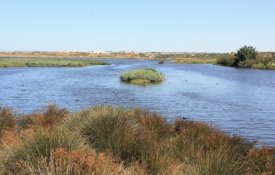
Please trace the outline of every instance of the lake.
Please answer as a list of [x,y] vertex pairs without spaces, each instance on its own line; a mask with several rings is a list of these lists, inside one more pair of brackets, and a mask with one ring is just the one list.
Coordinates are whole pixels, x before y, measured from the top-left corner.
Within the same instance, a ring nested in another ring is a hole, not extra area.
[[[188,65],[168,63],[159,65],[157,61],[106,59],[105,61],[112,64],[108,66],[94,66],[79,68],[4,68],[0,69],[0,105],[13,108],[16,112],[26,113],[43,108],[50,103],[54,103],[71,111],[75,111],[97,105],[107,105],[145,108],[159,113],[170,119],[177,117],[185,117],[192,120],[201,121],[212,124],[225,131],[241,135],[250,140],[256,140],[261,144],[267,144],[275,147],[275,71],[256,70],[246,69],[238,69],[205,64],[198,64]],[[122,83],[119,78],[120,73],[126,70],[145,67],[157,69],[165,74],[166,79],[163,83],[149,86],[138,86]]]

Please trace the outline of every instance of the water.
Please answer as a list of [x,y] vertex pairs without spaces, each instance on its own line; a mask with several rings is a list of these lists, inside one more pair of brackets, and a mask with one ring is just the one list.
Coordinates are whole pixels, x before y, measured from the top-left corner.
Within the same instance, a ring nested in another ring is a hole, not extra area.
[[[241,135],[251,140],[257,140],[261,144],[266,144],[275,146],[275,71],[239,69],[210,65],[181,65],[169,63],[160,65],[155,61],[129,60],[111,60],[105,60],[113,65],[107,66],[95,66],[80,68],[10,68],[0,69],[0,105],[10,107],[19,112],[27,113],[44,107],[50,103],[54,103],[61,107],[65,107],[72,111],[75,111],[96,105],[107,105],[146,108],[164,115],[170,119],[177,117],[186,117],[193,120],[206,122],[214,125],[223,130]],[[163,83],[146,87],[127,84],[120,82],[119,76],[122,71],[142,67],[155,68],[165,74],[166,79]]]

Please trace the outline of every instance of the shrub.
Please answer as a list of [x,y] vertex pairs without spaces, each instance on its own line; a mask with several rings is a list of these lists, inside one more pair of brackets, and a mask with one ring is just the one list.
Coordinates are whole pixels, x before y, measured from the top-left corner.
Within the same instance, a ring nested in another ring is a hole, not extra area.
[[126,82],[127,82],[140,85],[144,85],[150,83],[156,83],[160,82],[164,80],[164,75],[160,73],[153,69],[137,69],[128,71],[122,73],[120,77],[121,81]]
[[234,63],[234,58],[236,57],[230,56],[221,56],[223,57],[219,57],[217,60],[217,64],[224,66],[228,66],[232,65],[233,61]]
[[256,50],[257,49],[251,46],[245,46],[241,48],[240,48],[235,55],[238,60],[240,61],[251,60],[255,60],[258,53]]
[[236,54],[233,55],[235,56],[222,57],[217,59],[217,64],[225,66],[238,67],[249,68],[253,68],[256,63],[258,62],[256,58],[257,58],[258,54],[257,49],[251,46],[244,46],[238,50]]
[[236,67],[248,67],[248,68],[252,67],[253,64],[258,54],[258,53],[254,47],[250,46],[243,46],[243,47],[239,49],[235,55],[236,58],[235,59],[231,66]]

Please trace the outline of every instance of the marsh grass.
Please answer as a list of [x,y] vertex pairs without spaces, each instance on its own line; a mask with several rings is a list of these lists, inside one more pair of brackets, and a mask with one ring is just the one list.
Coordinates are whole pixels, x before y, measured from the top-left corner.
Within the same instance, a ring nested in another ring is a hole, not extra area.
[[[275,171],[275,149],[265,147],[259,148],[255,146],[255,143],[247,141],[240,137],[222,132],[212,126],[202,123],[180,119],[169,121],[164,117],[145,110],[107,107],[94,107],[74,113],[69,114],[65,109],[60,109],[53,105],[39,112],[32,113],[19,120],[24,120],[23,124],[19,125],[10,124],[9,128],[19,127],[19,133],[13,136],[22,141],[7,147],[0,147],[0,174],[142,174],[158,174],[162,175],[167,174],[202,175],[218,175],[222,174],[227,175],[261,175],[259,174],[272,175]],[[3,113],[12,118],[10,111],[5,109]],[[2,133],[6,135],[7,131]]]
[[134,70],[130,70],[122,73],[120,76],[121,81],[130,83],[138,85],[146,85],[152,83],[158,83],[163,81],[164,79],[164,75],[153,69],[136,69]]
[[[132,110],[120,108],[104,107],[97,108],[92,108],[77,114],[69,120],[68,124],[69,128],[78,132],[85,137],[88,141],[97,151],[110,153],[119,161],[125,162],[128,166],[135,162],[139,162],[140,166],[149,174],[171,174],[172,172],[176,174],[207,174],[211,175],[228,174],[259,174],[267,172],[274,172],[275,161],[271,154],[261,154],[262,150],[255,147],[254,143],[249,142],[237,136],[231,136],[216,129],[211,126],[201,123],[183,120],[176,120],[170,123],[164,118],[154,113],[138,109]],[[257,155],[259,154],[264,157],[256,156],[252,157],[253,154]],[[176,168],[177,172],[171,171]]]
[[28,163],[30,162],[25,162],[24,166],[25,168],[25,174],[45,174],[80,175],[86,174],[97,175],[105,175],[109,174],[116,175],[137,175],[144,174],[144,171],[137,166],[133,166],[129,168],[125,168],[122,163],[116,163],[114,159],[109,155],[102,153],[96,153],[94,149],[86,150],[88,149],[79,149],[68,151],[62,148],[52,151],[49,161],[43,157],[40,158],[38,162],[38,166],[33,166],[35,165]]
[[[13,115],[13,111],[11,109],[7,108],[0,107],[0,140],[3,134],[6,130],[12,130],[14,128],[15,124],[15,119]],[[0,142],[2,141],[1,139]]]
[[214,58],[195,58],[191,57],[187,58],[185,57],[181,57],[179,58],[175,58],[173,59],[177,62],[175,63],[182,64],[212,64],[216,63],[216,60],[218,59]]
[[27,162],[33,166],[37,168],[38,164],[40,158],[43,157],[47,160],[49,160],[52,151],[59,148],[63,148],[66,150],[71,150],[83,147],[85,142],[80,136],[75,134],[64,128],[55,128],[52,130],[40,129],[35,131],[31,136],[25,138],[20,145],[8,149],[9,153],[8,157],[3,161],[4,173],[21,174],[24,169],[24,164]]
[[95,60],[78,60],[68,59],[48,58],[42,58],[44,59],[38,58],[29,59],[21,58],[11,58],[9,59],[0,59],[0,67],[4,68],[13,67],[81,67],[95,65],[107,65],[108,63],[103,62]]

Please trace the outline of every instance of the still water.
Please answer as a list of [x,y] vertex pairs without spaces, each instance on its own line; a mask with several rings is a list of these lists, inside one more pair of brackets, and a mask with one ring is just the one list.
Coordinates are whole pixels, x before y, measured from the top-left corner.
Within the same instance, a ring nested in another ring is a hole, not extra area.
[[[74,111],[97,105],[107,105],[133,107],[142,107],[160,113],[170,119],[177,117],[183,117],[212,124],[227,132],[239,134],[251,140],[255,139],[261,144],[266,144],[275,146],[275,71],[239,69],[210,65],[182,65],[169,63],[165,64],[160,64],[156,61],[132,60],[118,60],[106,59],[112,65],[104,66],[95,66],[80,68],[8,68],[0,69],[0,105],[13,108],[18,112],[27,113],[44,107],[50,103],[54,103],[61,107]],[[166,79],[163,83],[144,87],[127,84],[120,82],[119,75],[123,71],[135,68],[145,68],[143,67],[153,68],[158,70],[165,74]]]

